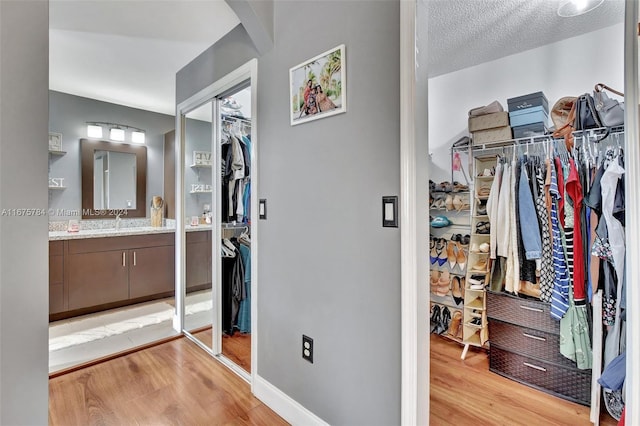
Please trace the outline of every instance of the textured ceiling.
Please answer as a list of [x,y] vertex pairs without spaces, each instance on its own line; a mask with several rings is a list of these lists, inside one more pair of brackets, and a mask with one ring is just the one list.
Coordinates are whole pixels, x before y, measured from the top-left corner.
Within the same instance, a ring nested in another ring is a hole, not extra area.
[[[429,77],[433,77],[538,47],[616,24],[624,21],[624,0],[606,0],[601,6],[586,14],[571,18],[562,18],[556,14],[560,0],[419,0],[418,33],[421,25],[427,25],[428,67]],[[424,43],[422,34],[419,46]]]
[[[50,89],[162,113],[175,114],[175,73],[240,22],[224,0],[50,0]],[[574,18],[562,18],[556,15],[559,0],[418,0],[418,23],[419,46],[423,46],[428,37],[429,76],[433,77],[622,22],[624,13],[624,0],[606,0],[602,6],[587,14]]]

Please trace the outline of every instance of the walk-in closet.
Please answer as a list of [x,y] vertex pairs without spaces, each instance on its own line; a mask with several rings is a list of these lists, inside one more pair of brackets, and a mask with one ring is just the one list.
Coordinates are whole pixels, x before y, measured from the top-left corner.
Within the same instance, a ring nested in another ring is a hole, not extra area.
[[[468,40],[469,48],[479,52],[474,59],[443,61],[430,68],[428,87],[429,194],[429,244],[428,271],[419,279],[429,288],[430,374],[430,424],[467,424],[475,419],[487,424],[616,424],[625,416],[626,276],[625,189],[625,149],[628,138],[624,123],[624,2],[612,2],[577,17],[563,17],[558,4],[500,4],[496,13],[506,13],[500,26],[507,35],[515,23],[527,21],[545,33],[544,42],[532,43],[525,34],[511,37],[522,48],[500,53],[500,43],[486,20],[473,18],[473,10],[486,12],[490,2],[455,2],[467,6],[472,28],[486,30],[486,40]],[[463,36],[449,34],[440,21],[428,41],[418,38],[418,47],[437,53],[451,36],[459,41]],[[420,2],[418,10],[446,23],[442,2]],[[577,19],[595,23],[589,30],[567,33],[560,25],[574,25]],[[597,65],[582,66],[584,57],[595,50],[602,55]]]

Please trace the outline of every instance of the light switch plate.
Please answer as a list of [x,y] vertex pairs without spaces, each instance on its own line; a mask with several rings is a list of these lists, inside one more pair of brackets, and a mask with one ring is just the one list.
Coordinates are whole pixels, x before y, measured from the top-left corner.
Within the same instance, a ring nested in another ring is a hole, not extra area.
[[382,223],[383,227],[398,227],[398,196],[382,196]]
[[259,202],[259,219],[264,220],[268,219],[267,218],[267,200],[265,199],[260,199]]

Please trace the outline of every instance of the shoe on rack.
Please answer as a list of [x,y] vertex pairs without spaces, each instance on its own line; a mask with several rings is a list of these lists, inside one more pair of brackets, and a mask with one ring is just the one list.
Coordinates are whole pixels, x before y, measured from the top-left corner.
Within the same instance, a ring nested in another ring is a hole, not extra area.
[[440,215],[435,217],[434,218],[431,222],[431,226],[435,228],[441,228],[446,227],[452,225],[452,222],[445,216]]
[[449,271],[444,271],[440,272],[440,275],[438,281],[436,294],[443,297],[448,295],[451,288],[451,277]]
[[459,305],[463,302],[464,298],[464,287],[460,277],[456,276],[452,277],[451,291],[455,304]]
[[451,313],[447,306],[443,306],[442,310],[441,311],[441,318],[439,326],[438,326],[436,331],[438,334],[442,334],[448,330],[450,324],[451,318]]
[[486,273],[488,268],[488,263],[486,257],[479,259],[471,268],[471,272]]
[[447,254],[445,250],[446,244],[446,240],[442,238],[438,238],[436,242],[436,250],[438,255],[437,262],[440,267],[444,265],[447,261]]
[[488,105],[474,108],[469,111],[469,117],[474,117],[504,111],[503,107],[499,101],[495,100]]
[[478,248],[481,253],[488,253],[490,249],[490,247],[489,243],[483,242],[485,243],[481,243]]
[[437,294],[438,290],[438,285],[440,276],[440,272],[436,270],[431,270],[430,275],[430,288],[432,293]]
[[481,222],[477,222],[475,227],[476,229],[476,234],[489,234],[490,232],[490,223],[487,221],[479,221]]
[[432,307],[432,309],[430,321],[430,329],[431,333],[437,332],[436,331],[441,322],[441,310],[440,305],[436,304]]
[[472,275],[467,281],[469,284],[469,289],[474,290],[482,290],[484,289],[485,277],[480,275]]
[[456,254],[456,263],[461,272],[465,273],[465,269],[467,260],[467,256],[461,244],[462,243],[456,242],[457,251]]
[[447,241],[447,257],[451,271],[455,267],[457,258],[455,249],[456,247],[456,242],[452,241]]
[[457,336],[459,332],[459,328],[461,328],[462,318],[462,312],[459,310],[455,310],[452,316],[450,324],[448,330],[447,329],[447,334],[453,337],[457,337]]

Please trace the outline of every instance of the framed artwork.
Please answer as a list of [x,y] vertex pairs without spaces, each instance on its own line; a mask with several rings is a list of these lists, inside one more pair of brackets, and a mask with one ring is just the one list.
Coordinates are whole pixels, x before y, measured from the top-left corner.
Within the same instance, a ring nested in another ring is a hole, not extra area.
[[290,69],[290,121],[292,126],[306,122],[346,112],[346,79],[345,46],[341,45],[308,60]]
[[48,136],[49,146],[49,151],[62,151],[62,134],[58,133],[49,132],[49,138]]

